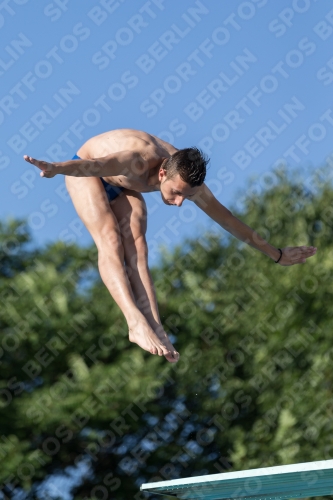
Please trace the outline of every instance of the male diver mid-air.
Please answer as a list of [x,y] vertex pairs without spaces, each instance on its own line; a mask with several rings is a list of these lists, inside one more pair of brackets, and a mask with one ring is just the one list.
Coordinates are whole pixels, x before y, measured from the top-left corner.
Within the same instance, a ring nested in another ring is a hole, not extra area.
[[217,200],[204,182],[206,173],[207,158],[196,148],[177,149],[170,144],[148,133],[129,129],[111,131],[91,138],[80,148],[74,158],[68,161],[51,163],[24,156],[24,160],[40,168],[42,177],[51,178],[58,174],[66,175],[66,185],[76,210],[94,240],[98,250],[98,264],[101,278],[126,318],[129,330],[129,340],[152,354],[164,355],[169,362],[176,362],[180,358],[163,328],[159,314],[154,287],[148,266],[148,250],[145,236],[147,225],[147,209],[142,193],[160,191],[163,203],[180,207],[185,199],[191,200],[212,219],[238,239],[257,249],[282,266],[288,266],[305,262],[316,253],[316,248],[303,246],[278,249],[264,240],[252,229],[242,222]]

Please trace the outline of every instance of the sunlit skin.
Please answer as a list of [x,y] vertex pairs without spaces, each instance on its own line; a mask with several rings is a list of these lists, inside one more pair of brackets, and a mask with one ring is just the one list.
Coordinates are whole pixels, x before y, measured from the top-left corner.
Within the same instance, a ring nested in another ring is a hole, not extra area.
[[[129,129],[119,129],[110,131],[90,139],[78,150],[77,154],[81,159],[53,163],[39,160],[25,154],[24,159],[39,168],[41,177],[49,179],[59,174],[65,175],[67,188],[77,212],[90,233],[98,249],[98,264],[101,278],[124,315],[129,328],[129,340],[152,354],[163,356],[171,363],[178,362],[179,356],[163,327],[160,319],[154,287],[148,266],[148,250],[145,235],[147,227],[147,208],[141,193],[160,191],[163,202],[169,206],[181,207],[185,200],[191,201],[214,221],[235,237],[263,253],[275,262],[279,259],[280,253],[278,249],[266,241],[256,232],[237,218],[218,201],[204,182],[201,186],[191,187],[177,174],[168,177],[166,166],[169,158],[178,151],[174,146],[151,134],[141,131]],[[283,247],[279,265],[286,266],[305,263],[307,259],[315,255],[317,248],[298,245],[297,247]],[[123,188],[122,194],[109,204],[100,176],[109,184]]]

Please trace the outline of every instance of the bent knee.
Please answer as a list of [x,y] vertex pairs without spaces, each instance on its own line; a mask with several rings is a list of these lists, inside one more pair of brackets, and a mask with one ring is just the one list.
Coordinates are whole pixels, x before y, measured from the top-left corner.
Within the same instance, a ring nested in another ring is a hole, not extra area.
[[123,246],[122,239],[118,228],[113,226],[111,227],[104,227],[97,232],[94,236],[94,240],[99,251],[107,251],[111,249],[114,250],[119,248]]
[[148,248],[146,239],[145,235],[141,235],[132,240],[131,244],[124,244],[126,259],[132,266],[136,262],[148,262]]
[[143,252],[148,252],[147,242],[146,239],[145,234],[139,234],[141,235],[137,235],[135,239],[134,237],[134,244],[137,250],[139,250]]

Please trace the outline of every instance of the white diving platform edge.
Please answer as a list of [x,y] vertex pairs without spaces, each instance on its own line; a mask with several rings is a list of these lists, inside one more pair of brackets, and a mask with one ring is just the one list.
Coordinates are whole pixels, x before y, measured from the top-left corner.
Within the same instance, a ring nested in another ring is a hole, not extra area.
[[333,460],[320,461],[254,469],[244,471],[230,472],[143,484],[139,490],[145,492],[158,494],[173,498],[192,500],[211,500],[234,499],[265,500],[300,498],[328,495],[333,495]]

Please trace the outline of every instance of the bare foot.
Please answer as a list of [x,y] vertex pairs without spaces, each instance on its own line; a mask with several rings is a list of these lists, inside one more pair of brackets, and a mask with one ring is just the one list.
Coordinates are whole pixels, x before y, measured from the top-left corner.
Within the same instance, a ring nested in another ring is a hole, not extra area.
[[175,350],[162,326],[156,334],[147,322],[142,321],[137,323],[134,327],[129,328],[129,340],[134,343],[138,344],[142,348],[152,354],[156,354],[160,356],[164,356],[169,362],[174,363],[179,360],[179,353]]
[[41,171],[40,176],[42,177],[51,178],[55,176],[56,174],[56,169],[54,164],[44,161],[37,160],[33,158],[26,155],[23,156],[23,157],[25,161],[26,161],[38,167]]

